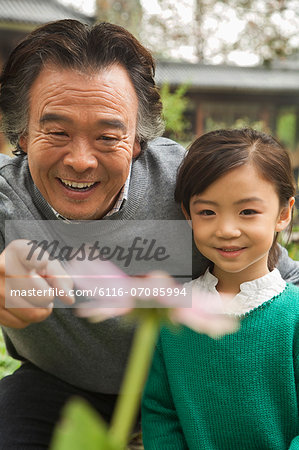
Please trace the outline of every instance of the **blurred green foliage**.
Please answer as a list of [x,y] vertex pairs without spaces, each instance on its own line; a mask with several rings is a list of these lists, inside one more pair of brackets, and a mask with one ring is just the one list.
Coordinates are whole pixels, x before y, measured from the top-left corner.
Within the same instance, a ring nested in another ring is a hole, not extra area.
[[289,150],[293,150],[296,146],[296,112],[291,110],[295,108],[289,108],[289,110],[284,111],[279,117],[277,123],[277,135],[279,139]]
[[296,244],[287,244],[286,246],[287,250],[288,248],[289,256],[296,261],[299,261],[299,245],[298,243]]
[[186,119],[185,115],[189,102],[188,98],[185,97],[185,94],[188,88],[188,84],[180,85],[175,91],[171,91],[169,84],[164,84],[161,88],[160,93],[163,106],[163,115],[165,122],[165,136],[171,139],[182,142],[186,140],[186,135],[191,128],[191,124]]
[[120,447],[114,446],[109,435],[107,426],[98,414],[85,400],[78,398],[74,398],[67,403],[64,409],[63,414],[64,419],[58,425],[55,430],[52,442],[50,446],[51,450],[83,450],[81,449],[96,450],[102,449],[109,450],[115,450]]
[[0,379],[7,375],[11,374],[14,371],[20,366],[20,362],[15,360],[8,356],[6,350],[3,338],[1,331],[0,332]]
[[261,121],[251,121],[249,117],[241,117],[237,119],[236,119],[234,123],[228,124],[226,120],[220,121],[216,121],[212,118],[211,117],[207,117],[205,127],[205,132],[213,131],[219,129],[233,128],[232,129],[238,128],[237,129],[248,127],[249,127],[253,128],[259,131],[267,131],[269,130],[265,130],[264,123]]

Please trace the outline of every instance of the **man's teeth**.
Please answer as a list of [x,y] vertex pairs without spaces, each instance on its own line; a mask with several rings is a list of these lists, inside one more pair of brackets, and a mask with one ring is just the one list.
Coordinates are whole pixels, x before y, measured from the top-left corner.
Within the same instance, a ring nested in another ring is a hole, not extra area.
[[70,187],[79,189],[86,188],[90,187],[95,184],[94,182],[86,183],[79,183],[62,179],[61,178],[62,183]]

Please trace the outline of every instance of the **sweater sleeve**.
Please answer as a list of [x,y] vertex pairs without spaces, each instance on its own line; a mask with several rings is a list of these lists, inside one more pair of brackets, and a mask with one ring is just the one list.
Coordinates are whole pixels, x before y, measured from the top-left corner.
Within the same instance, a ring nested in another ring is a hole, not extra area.
[[293,260],[289,257],[286,249],[280,246],[280,255],[277,267],[285,281],[292,283],[299,286],[299,261],[295,261]]
[[161,346],[159,341],[157,345],[148,379],[143,396],[142,405],[142,425],[143,441],[145,450],[159,450],[163,449],[172,450],[188,450],[188,448],[178,419],[169,384]]

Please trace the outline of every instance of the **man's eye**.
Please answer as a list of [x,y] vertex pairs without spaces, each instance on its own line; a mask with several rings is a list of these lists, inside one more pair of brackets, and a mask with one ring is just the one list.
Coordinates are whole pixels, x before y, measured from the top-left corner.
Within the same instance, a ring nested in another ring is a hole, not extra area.
[[96,140],[100,140],[109,142],[113,142],[117,141],[117,138],[112,136],[109,136],[103,135],[101,136]]
[[56,136],[68,136],[68,134],[66,132],[62,131],[53,131],[48,133],[51,135]]
[[254,215],[259,213],[255,210],[251,209],[246,209],[242,211],[241,210],[241,215]]
[[202,210],[197,214],[204,216],[210,216],[215,215],[215,212],[211,210]]

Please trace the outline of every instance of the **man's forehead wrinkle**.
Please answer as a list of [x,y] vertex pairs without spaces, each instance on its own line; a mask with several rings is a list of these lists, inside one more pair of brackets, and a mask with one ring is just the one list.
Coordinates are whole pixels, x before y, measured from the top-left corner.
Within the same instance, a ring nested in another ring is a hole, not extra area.
[[[87,110],[91,108],[98,107],[99,112],[116,114],[121,112],[123,115],[127,115],[127,107],[119,104],[117,96],[116,96],[111,93],[111,95],[100,96],[98,91],[95,95],[90,94],[85,91],[84,95],[80,94],[76,95],[76,93],[71,89],[72,94],[68,99],[60,97],[59,94],[54,93],[50,96],[45,95],[45,99],[41,98],[41,113],[52,108],[67,112],[73,105],[83,106]],[[95,101],[90,102],[93,98]]]
[[[55,89],[49,89],[46,93],[44,90],[41,95],[41,99],[45,98],[45,102],[48,104],[58,105],[63,102],[66,106],[67,103],[74,104],[84,104],[88,99],[89,105],[86,106],[99,105],[105,105],[113,107],[113,108],[126,110],[126,108],[122,108],[119,103],[120,99],[124,99],[125,96],[113,89],[108,90],[96,89],[91,90],[84,89],[80,89],[60,86],[59,88]],[[133,100],[132,96],[127,96],[129,101]],[[95,101],[90,104],[89,102],[93,100]]]
[[45,69],[40,75],[35,84],[32,85],[30,108],[34,115],[30,113],[29,122],[36,120],[40,123],[44,115],[53,114],[64,116],[78,126],[81,119],[81,126],[86,128],[86,123],[94,127],[98,126],[103,127],[96,122],[102,119],[116,119],[124,125],[122,133],[125,135],[127,130],[132,126],[136,128],[138,108],[138,99],[133,85],[125,74],[111,71],[96,73],[93,77],[87,74],[77,73],[71,70],[62,70],[61,72],[54,70],[49,71]]

